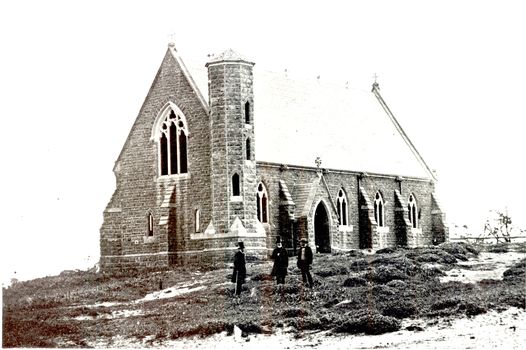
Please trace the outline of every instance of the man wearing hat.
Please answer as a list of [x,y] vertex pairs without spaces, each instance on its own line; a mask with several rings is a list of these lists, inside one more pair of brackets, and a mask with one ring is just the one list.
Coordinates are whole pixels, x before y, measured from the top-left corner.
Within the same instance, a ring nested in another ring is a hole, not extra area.
[[286,249],[282,247],[281,239],[278,235],[276,243],[277,247],[273,250],[271,258],[275,261],[273,267],[271,274],[272,276],[276,276],[276,280],[277,284],[285,284],[285,276],[287,275],[288,261],[288,254]]
[[308,285],[311,289],[313,286],[313,280],[309,270],[313,260],[313,256],[311,248],[307,245],[308,241],[305,237],[300,240],[300,247],[298,252],[298,256],[297,265],[300,270],[302,274],[303,283],[308,283]]
[[237,296],[239,296],[241,292],[242,286],[245,282],[246,272],[244,247],[244,243],[241,241],[237,243],[238,250],[234,256],[234,268],[232,278],[232,283],[236,283],[235,294]]

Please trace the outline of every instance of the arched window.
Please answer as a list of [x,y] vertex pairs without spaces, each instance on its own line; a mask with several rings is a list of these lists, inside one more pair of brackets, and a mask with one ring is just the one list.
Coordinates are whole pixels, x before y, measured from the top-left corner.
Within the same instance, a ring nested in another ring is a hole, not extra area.
[[348,225],[347,203],[347,199],[345,193],[341,188],[338,193],[337,202],[337,212],[339,220],[339,225],[344,225],[344,226]]
[[245,122],[246,124],[250,124],[250,103],[247,101],[245,104]]
[[148,224],[147,236],[153,236],[153,215],[150,213],[149,213],[147,218]]
[[161,175],[170,175],[188,173],[187,158],[187,138],[188,132],[183,119],[172,110],[163,120],[160,127],[160,143],[159,141],[160,167]]
[[240,178],[238,174],[236,172],[232,177],[232,195],[235,196],[240,196]]
[[384,207],[384,203],[383,198],[380,192],[377,192],[375,197],[374,204],[374,213],[376,222],[380,228],[385,226]]
[[257,190],[256,198],[257,202],[257,217],[259,221],[263,223],[267,223],[268,221],[268,196],[267,191],[263,183],[259,183]]
[[246,160],[251,160],[251,151],[250,142],[250,138],[247,138],[246,141]]
[[195,231],[196,233],[200,232],[200,209],[196,209],[195,212]]
[[409,220],[411,223],[413,228],[418,228],[417,203],[412,193],[409,197],[408,204],[408,216]]

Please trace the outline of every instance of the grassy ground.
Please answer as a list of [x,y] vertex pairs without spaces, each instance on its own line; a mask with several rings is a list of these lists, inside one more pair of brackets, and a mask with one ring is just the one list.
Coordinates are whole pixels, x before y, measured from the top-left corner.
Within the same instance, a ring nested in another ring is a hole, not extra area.
[[[493,309],[502,310],[513,306],[525,308],[525,259],[506,271],[502,280],[483,280],[476,283],[440,282],[439,278],[460,261],[465,261],[479,253],[471,244],[449,243],[437,247],[412,249],[384,249],[371,254],[355,251],[340,254],[316,255],[312,271],[315,282],[314,289],[304,288],[293,257],[285,285],[277,286],[268,274],[271,269],[271,262],[248,263],[248,280],[239,299],[233,297],[233,285],[229,282],[230,268],[202,271],[189,267],[160,272],[136,273],[131,276],[110,276],[87,272],[64,273],[58,276],[17,283],[3,290],[3,347],[84,347],[102,344],[110,347],[115,336],[158,344],[164,340],[196,335],[205,336],[224,331],[232,333],[236,324],[244,333],[272,333],[279,327],[299,334],[308,330],[329,330],[336,333],[357,333],[376,334],[400,330],[402,318],[433,318],[440,316],[470,317]],[[165,288],[175,286],[173,297],[148,301],[139,300],[147,294],[158,291],[161,279]],[[192,292],[176,294],[184,288],[196,289]],[[515,247],[525,252],[524,246]]]

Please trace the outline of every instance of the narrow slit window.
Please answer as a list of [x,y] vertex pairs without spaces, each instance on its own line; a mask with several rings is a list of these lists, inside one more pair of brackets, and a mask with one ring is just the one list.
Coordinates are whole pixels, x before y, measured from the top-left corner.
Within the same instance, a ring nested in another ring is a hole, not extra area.
[[258,186],[256,195],[257,207],[257,216],[258,220],[262,223],[267,223],[268,221],[268,210],[269,212],[268,203],[268,194],[266,189],[263,183],[259,183]]
[[200,209],[196,209],[195,212],[195,232],[198,233],[201,231],[200,222]]
[[153,236],[153,216],[150,212],[148,215],[148,225],[147,236]]
[[415,199],[412,193],[409,197],[408,204],[408,218],[411,224],[412,228],[418,228],[417,204]]
[[345,192],[341,188],[338,193],[337,202],[337,211],[338,215],[339,225],[347,226],[348,224],[347,202],[347,200]]
[[384,227],[385,225],[384,208],[385,204],[383,198],[383,197],[380,192],[377,192],[375,197],[374,206],[374,211],[375,219],[379,227]]
[[247,101],[245,104],[245,122],[246,124],[250,124],[250,103]]
[[238,174],[236,172],[232,177],[232,195],[235,196],[240,196],[240,179]]
[[247,138],[246,141],[246,160],[251,160],[251,151],[250,142],[250,138]]

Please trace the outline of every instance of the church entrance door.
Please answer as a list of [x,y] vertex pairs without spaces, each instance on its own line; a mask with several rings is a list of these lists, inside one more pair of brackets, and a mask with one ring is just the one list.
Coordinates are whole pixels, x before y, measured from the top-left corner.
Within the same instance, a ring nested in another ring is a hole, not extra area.
[[325,253],[331,253],[330,236],[330,232],[329,221],[327,211],[324,204],[320,202],[317,207],[315,212],[314,221],[314,228],[315,238],[316,252]]

